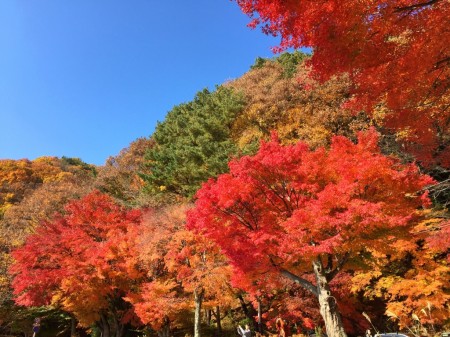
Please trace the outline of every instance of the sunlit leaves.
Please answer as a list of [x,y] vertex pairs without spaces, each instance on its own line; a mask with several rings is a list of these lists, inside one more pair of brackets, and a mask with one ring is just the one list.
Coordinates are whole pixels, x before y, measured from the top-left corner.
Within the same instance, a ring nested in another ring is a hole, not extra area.
[[360,261],[360,252],[368,251],[367,258],[373,253],[396,254],[398,241],[404,238],[405,250],[413,246],[407,244],[411,229],[417,216],[416,211],[427,200],[416,197],[416,192],[433,182],[431,178],[421,175],[413,165],[407,166],[380,153],[377,134],[373,130],[359,135],[357,145],[343,137],[334,137],[330,149],[319,148],[312,151],[303,143],[283,147],[276,139],[263,144],[256,155],[243,157],[230,163],[230,173],[219,176],[216,181],[210,180],[197,194],[196,206],[189,214],[188,225],[215,241],[230,259],[235,269],[234,277],[248,278],[256,281],[260,276],[287,270],[299,276],[310,272],[312,262],[328,256],[331,264],[346,260],[344,256]]
[[95,182],[96,187],[101,191],[110,195],[117,199],[129,204],[141,204],[140,193],[144,185],[144,181],[140,176],[145,173],[144,160],[144,156],[147,150],[151,149],[154,145],[154,140],[145,138],[139,138],[131,143],[127,148],[121,150],[117,156],[108,158],[104,166],[98,168],[99,173]]
[[265,33],[281,35],[280,49],[306,47],[313,47],[313,55],[310,62],[315,76],[321,80],[330,79],[333,75],[348,74],[353,84],[351,90],[353,97],[349,103],[357,112],[362,109],[371,115],[381,106],[385,107],[383,122],[386,127],[398,135],[400,141],[404,143],[407,149],[425,163],[433,162],[448,168],[450,157],[448,144],[449,138],[449,94],[448,89],[449,73],[449,34],[447,28],[450,8],[447,0],[427,1],[422,2],[398,0],[342,1],[331,1],[237,0],[243,11],[253,19],[250,26],[260,25]]
[[[237,92],[242,92],[246,100],[245,108],[237,117],[233,123],[232,134],[234,139],[240,147],[254,143],[258,144],[260,139],[268,138],[271,131],[276,130],[282,143],[294,143],[300,140],[307,142],[310,146],[315,147],[329,144],[333,135],[343,135],[356,138],[356,132],[367,128],[367,121],[360,116],[353,116],[349,110],[343,109],[341,105],[349,96],[349,80],[345,76],[331,79],[325,83],[319,83],[308,76],[308,69],[305,65],[306,55],[296,52],[291,54],[285,53],[274,59],[259,59],[249,72],[225,85],[233,87]],[[290,76],[286,76],[286,66],[289,70]]]
[[177,326],[183,321],[182,312],[188,309],[193,310],[194,304],[194,292],[198,289],[203,289],[205,293],[205,300],[209,306],[219,305],[227,307],[232,300],[229,282],[230,274],[230,268],[225,258],[212,243],[185,229],[185,214],[190,205],[176,205],[157,209],[149,210],[144,217],[143,229],[136,242],[139,248],[141,264],[147,272],[147,281],[143,283],[139,293],[128,298],[135,305],[137,313],[142,321],[157,330],[161,329],[166,322],[171,322],[172,326]]
[[174,107],[167,115],[164,121],[159,123],[153,135],[156,145],[149,150],[147,156],[147,163],[150,173],[144,176],[150,191],[155,192],[171,192],[183,196],[192,196],[202,183],[211,177],[227,171],[227,161],[237,153],[237,148],[231,139],[230,134],[231,124],[238,112],[242,109],[243,103],[242,98],[230,89],[219,86],[213,93],[206,89],[198,93],[193,101]]
[[[38,227],[35,233],[28,237],[24,246],[15,250],[13,254],[15,262],[11,268],[14,278],[13,285],[17,303],[27,306],[49,304],[57,304],[75,315],[83,325],[87,326],[99,320],[100,313],[104,311],[112,314],[111,310],[130,289],[133,284],[141,275],[136,264],[136,254],[133,241],[141,217],[139,211],[129,211],[114,203],[111,198],[98,192],[93,192],[80,200],[70,202],[65,209],[66,213]],[[114,308],[121,311],[121,316],[131,309],[125,306]],[[114,311],[115,315],[120,311]]]

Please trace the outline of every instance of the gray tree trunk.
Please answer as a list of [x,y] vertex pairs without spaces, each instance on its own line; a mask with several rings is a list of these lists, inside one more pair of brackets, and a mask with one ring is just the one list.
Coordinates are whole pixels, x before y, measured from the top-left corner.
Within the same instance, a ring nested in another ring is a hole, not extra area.
[[264,332],[262,330],[262,313],[261,304],[261,300],[258,296],[258,309],[257,307],[258,313],[258,332],[260,333]]
[[211,314],[212,310],[210,309],[206,309],[205,316],[206,320],[206,324],[209,326],[211,325],[212,313]]
[[101,337],[110,337],[110,328],[109,324],[108,319],[105,314],[101,314],[100,316],[100,320],[98,323],[101,333]]
[[328,337],[347,337],[343,327],[342,319],[337,307],[337,303],[335,298],[331,294],[329,285],[323,266],[320,260],[315,260],[313,263],[314,272],[316,277],[317,287],[317,295],[320,307],[320,311],[321,315],[324,320],[326,331]]
[[203,300],[204,294],[204,290],[205,289],[201,288],[199,289],[195,289],[194,292],[195,309],[194,328],[194,337],[200,337],[201,335],[201,331],[200,327],[201,323],[201,308]]
[[338,261],[338,262],[334,269],[332,267],[332,260],[330,255],[326,272],[319,256],[313,263],[313,270],[316,277],[316,285],[296,275],[285,269],[280,270],[283,276],[297,283],[317,297],[319,302],[320,312],[325,324],[326,332],[328,337],[347,337],[343,327],[342,319],[338,309],[336,299],[332,296],[329,285],[329,281],[339,272],[347,260],[349,254],[344,254]]
[[76,331],[76,324],[77,326],[76,318],[72,316],[71,317],[71,337],[77,337],[78,335]]
[[124,324],[120,323],[118,319],[114,315],[113,319],[113,323],[115,335],[115,337],[122,337],[124,334]]

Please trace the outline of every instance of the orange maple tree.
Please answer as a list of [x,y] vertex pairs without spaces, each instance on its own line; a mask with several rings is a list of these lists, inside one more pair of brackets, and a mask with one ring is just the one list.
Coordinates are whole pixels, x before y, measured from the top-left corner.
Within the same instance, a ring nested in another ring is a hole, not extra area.
[[449,292],[450,286],[449,243],[450,234],[449,232],[450,222],[437,218],[430,218],[419,223],[413,231],[417,245],[416,249],[403,252],[394,256],[388,256],[381,254],[371,261],[368,269],[357,271],[352,280],[352,291],[363,292],[366,298],[383,298],[386,302],[386,307],[388,316],[398,322],[401,328],[412,326],[419,324],[423,327],[427,327],[429,333],[433,333],[445,323],[448,317],[448,308],[450,304],[450,297]]
[[416,154],[418,159],[426,163],[434,162],[448,168],[450,164],[449,136],[450,132],[449,88],[450,62],[450,33],[448,29],[450,7],[447,0],[383,0],[349,1],[333,0],[329,1],[265,0],[236,0],[242,10],[252,18],[251,27],[261,26],[265,34],[281,35],[281,44],[276,50],[289,48],[312,47],[313,55],[310,61],[314,76],[322,80],[329,79],[332,75],[348,73],[353,83],[351,92],[354,96],[349,103],[356,110],[363,109],[368,113],[383,118],[385,127],[394,131],[404,143],[408,150]]
[[68,200],[85,195],[92,190],[92,184],[94,180],[95,167],[84,163],[80,160],[72,158],[41,157],[34,160],[0,160],[0,299],[1,303],[11,303],[12,294],[10,284],[11,280],[7,271],[12,261],[10,253],[13,248],[22,245],[25,239],[42,220],[47,220],[58,211],[62,211],[65,204]]
[[144,216],[142,231],[136,239],[136,246],[139,251],[139,258],[142,267],[146,272],[146,278],[140,286],[138,292],[127,297],[128,301],[135,307],[135,311],[141,321],[155,331],[161,337],[168,337],[173,327],[182,325],[182,312],[189,309],[189,299],[176,279],[176,274],[169,272],[164,259],[168,251],[167,247],[174,233],[183,227],[186,206],[169,206],[165,208],[147,210]]
[[162,336],[166,336],[172,327],[183,325],[183,312],[187,311],[191,312],[195,307],[195,336],[199,335],[201,306],[205,303],[210,307],[219,305],[227,307],[232,300],[232,293],[229,286],[230,268],[224,256],[219,253],[217,246],[185,229],[185,214],[190,205],[180,204],[157,209],[149,210],[145,216],[143,231],[137,239],[142,264],[147,271],[147,281],[142,285],[140,293],[129,297],[129,301],[134,304],[137,313],[143,322],[158,332]]
[[[231,273],[231,269],[225,256],[221,254],[217,246],[211,241],[188,230],[184,227],[174,234],[168,246],[168,251],[165,257],[165,261],[169,271],[176,273],[176,279],[182,286],[185,292],[189,294],[194,298],[195,312],[195,316],[194,337],[200,336],[201,309],[205,306],[211,309],[221,306],[225,309],[229,309],[234,301],[234,294],[230,284]],[[220,322],[220,311],[216,315],[217,322]]]
[[[396,250],[413,249],[413,243],[409,244],[409,232],[413,225],[417,208],[429,202],[426,196],[419,197],[415,193],[434,180],[421,174],[414,165],[401,165],[397,160],[382,155],[377,145],[378,135],[374,130],[360,134],[356,145],[344,137],[334,137],[329,150],[322,148],[312,151],[303,143],[284,147],[275,139],[262,145],[256,156],[247,156],[230,163],[230,173],[219,176],[216,181],[211,180],[198,191],[195,207],[188,215],[188,226],[200,232],[217,243],[230,260],[235,270],[235,277],[258,279],[264,273],[282,275],[298,283],[317,297],[328,336],[345,336],[341,315],[329,284],[344,267],[354,261],[362,261],[374,254],[395,254]],[[311,282],[305,275],[313,273],[316,282]]]

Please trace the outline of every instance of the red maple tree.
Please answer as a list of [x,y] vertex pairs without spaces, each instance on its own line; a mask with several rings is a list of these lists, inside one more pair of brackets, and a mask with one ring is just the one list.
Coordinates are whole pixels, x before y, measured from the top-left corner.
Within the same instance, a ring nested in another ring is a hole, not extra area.
[[[142,275],[136,264],[137,254],[133,242],[142,215],[136,210],[127,210],[117,204],[108,196],[95,191],[79,200],[71,201],[65,208],[65,214],[58,215],[54,220],[46,222],[36,228],[36,232],[28,237],[24,245],[12,253],[15,261],[10,270],[14,277],[12,284],[16,303],[27,306],[58,305],[68,312],[72,312],[83,326],[98,325],[105,337],[113,333],[119,337],[123,334],[124,324],[133,317],[133,308],[122,299],[131,289],[133,285]],[[110,322],[114,322],[114,328],[110,326]]]
[[[417,196],[416,192],[433,182],[431,178],[420,174],[414,165],[401,165],[397,160],[382,155],[377,145],[379,135],[373,130],[367,133],[360,133],[357,145],[344,137],[334,137],[329,151],[323,148],[312,151],[303,143],[290,146],[281,146],[277,140],[262,144],[258,153],[230,163],[230,173],[219,176],[216,181],[211,180],[198,191],[195,207],[188,215],[188,226],[204,234],[217,243],[228,257],[235,269],[235,277],[258,279],[262,275],[273,273],[284,276],[298,283],[317,297],[328,336],[345,336],[340,314],[329,284],[344,267],[354,261],[360,262],[377,254],[392,254],[414,247],[409,241],[409,232],[413,225],[417,208],[428,201],[426,196]],[[315,282],[309,281],[304,275],[314,273]]]
[[249,25],[253,27],[260,25],[266,34],[281,35],[281,42],[278,50],[289,48],[311,47],[314,51],[310,62],[315,76],[323,81],[337,74],[348,73],[353,81],[351,105],[358,111],[362,109],[378,119],[383,119],[384,125],[395,132],[410,152],[414,153],[425,163],[433,162],[448,168],[450,164],[449,131],[450,123],[449,96],[450,60],[450,32],[448,28],[450,13],[450,7],[447,0],[430,0],[426,1],[408,0],[326,1],[304,0],[235,0],[244,12],[254,19]]

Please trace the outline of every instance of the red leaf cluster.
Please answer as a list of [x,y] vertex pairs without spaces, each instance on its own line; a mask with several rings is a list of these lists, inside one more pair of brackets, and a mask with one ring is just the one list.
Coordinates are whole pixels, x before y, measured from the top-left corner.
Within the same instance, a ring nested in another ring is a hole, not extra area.
[[[258,153],[252,157],[246,156],[230,164],[230,173],[219,176],[217,181],[209,180],[197,194],[196,206],[188,214],[188,226],[204,234],[216,242],[230,259],[237,272],[235,276],[247,278],[253,274],[254,280],[268,271],[278,273],[281,267],[299,275],[311,271],[311,261],[322,255],[338,255],[349,254],[353,257],[358,257],[359,252],[366,250],[395,254],[397,250],[412,248],[401,238],[408,238],[410,230],[414,224],[416,210],[424,204],[415,193],[434,181],[430,177],[421,175],[414,165],[402,165],[396,160],[382,155],[377,145],[378,136],[373,130],[367,133],[360,133],[357,145],[343,137],[335,137],[329,150],[322,148],[312,151],[303,143],[283,147],[276,139],[262,144]],[[397,242],[403,242],[402,246],[398,246]]]
[[35,306],[47,304],[59,304],[68,311],[76,314],[81,323],[87,325],[97,320],[100,311],[110,309],[110,301],[127,293],[132,285],[141,275],[136,266],[137,253],[134,248],[133,238],[141,218],[140,210],[129,211],[114,203],[110,197],[96,191],[81,199],[72,201],[65,207],[66,213],[52,221],[46,222],[37,228],[35,233],[27,238],[25,245],[12,252],[15,262],[9,270],[15,276],[12,284],[16,298],[16,303],[28,306]]
[[371,115],[383,118],[386,127],[398,133],[410,151],[425,163],[433,162],[448,168],[450,164],[449,133],[449,113],[450,37],[448,28],[450,8],[446,0],[415,1],[411,0],[326,1],[268,0],[236,0],[242,10],[252,18],[251,27],[261,25],[265,34],[281,35],[281,43],[277,51],[289,48],[312,47],[314,52],[311,61],[315,76],[324,81],[337,74],[348,73],[353,83],[351,104],[357,112],[362,108]]

